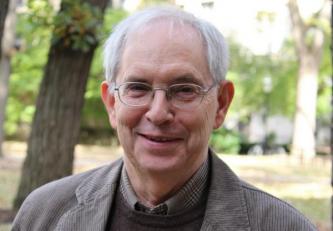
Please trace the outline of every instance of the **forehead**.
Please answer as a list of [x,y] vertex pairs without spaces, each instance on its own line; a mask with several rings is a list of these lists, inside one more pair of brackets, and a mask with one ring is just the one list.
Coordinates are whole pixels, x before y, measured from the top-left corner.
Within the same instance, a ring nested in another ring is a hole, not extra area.
[[161,20],[151,22],[141,28],[129,33],[125,46],[121,60],[120,70],[119,75],[130,75],[135,74],[129,72],[151,72],[152,75],[156,76],[160,73],[169,72],[201,72],[196,74],[207,76],[209,74],[203,41],[200,35],[192,26],[176,22]]
[[140,26],[133,27],[129,32],[127,36],[127,45],[133,43],[133,39],[137,41],[138,38],[146,37],[151,37],[157,34],[163,36],[165,39],[174,41],[177,40],[197,40],[202,46],[201,34],[189,23],[179,20],[171,18],[157,18],[157,19],[149,21],[144,24]]

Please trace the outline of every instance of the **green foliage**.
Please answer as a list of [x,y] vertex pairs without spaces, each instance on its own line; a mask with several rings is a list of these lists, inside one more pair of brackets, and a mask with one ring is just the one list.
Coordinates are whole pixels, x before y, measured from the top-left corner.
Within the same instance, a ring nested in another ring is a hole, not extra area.
[[170,4],[174,1],[170,0],[141,0],[140,7],[140,8],[144,8],[150,6],[162,5],[169,4]]
[[[296,89],[298,73],[298,61],[295,52],[295,43],[291,40],[287,38],[279,52],[270,55],[258,56],[251,53],[251,51],[234,42],[232,38],[228,41],[230,46],[231,65],[228,77],[236,84],[236,89],[234,101],[231,106],[231,112],[242,120],[246,120],[251,113],[260,110],[264,108],[268,109],[268,114],[279,114],[292,118],[295,112],[296,96]],[[314,39],[311,35],[311,31],[320,29],[324,32],[325,38],[322,60],[319,73],[318,81],[319,87],[318,92],[317,111],[318,119],[323,120],[327,120],[331,107],[329,104],[330,100],[331,84],[330,76],[332,71],[329,45],[331,36],[329,22],[327,19],[312,17],[305,23],[314,29],[309,32],[309,40]],[[266,93],[263,88],[263,80],[266,76],[270,76],[272,80],[272,90]],[[258,20],[273,20],[273,16],[268,12],[258,12],[257,16]]]
[[43,72],[43,68],[47,60],[47,54],[49,45],[50,45],[52,16],[54,15],[53,9],[49,6],[48,1],[35,1],[29,0],[27,6],[27,11],[17,15],[17,19],[16,32],[21,42],[21,49],[12,57],[11,62],[12,69],[9,86],[9,96],[6,111],[5,131],[7,136],[11,136],[16,135],[18,127],[25,123],[30,124],[32,119],[35,108],[35,102]]
[[[100,87],[101,83],[104,79],[104,75],[102,65],[102,53],[103,43],[101,43],[99,47],[96,49],[88,81],[87,88],[85,94],[85,104],[83,108],[81,122],[81,126],[83,127],[98,128],[96,129],[108,128],[110,127],[105,109],[100,96]],[[122,19],[128,14],[122,10],[116,10],[110,8],[106,10],[104,18],[104,23],[101,32],[101,37],[105,40],[109,35],[113,27]]]
[[330,42],[331,34],[329,33],[325,33],[325,41],[323,50],[323,54],[321,62],[320,67],[318,82],[318,87],[317,110],[317,117],[322,123],[323,124],[327,124],[329,127],[329,125],[331,118],[332,108],[331,104],[332,88],[332,70]]
[[[232,104],[230,113],[235,115],[242,120],[246,120],[252,112],[262,110],[263,108],[267,108],[269,114],[279,114],[292,117],[294,111],[296,86],[297,69],[296,60],[291,52],[293,51],[291,47],[284,46],[287,51],[282,50],[280,53],[272,55],[263,55],[261,56],[255,55],[249,50],[230,39],[229,41],[231,65],[227,78],[234,82],[235,86],[235,96]],[[264,80],[268,75],[271,79],[271,83],[272,87],[270,91],[265,91],[264,86]]]
[[210,141],[210,145],[215,151],[223,153],[234,154],[238,153],[239,149],[240,149],[241,139],[240,134],[239,134],[234,131],[225,128],[222,128],[215,130],[211,136]]
[[323,17],[318,17],[318,15],[314,15],[313,17],[309,17],[305,22],[305,23],[308,27],[315,28],[316,28],[323,31],[326,36],[330,36],[331,27],[330,25],[330,21]]
[[[102,47],[103,43],[116,23],[127,15],[123,10],[106,9],[103,26],[97,26],[95,15],[99,13],[88,5],[79,4],[79,0],[70,1],[64,0],[75,10],[69,10],[69,6],[64,16],[54,19],[55,13],[47,0],[28,0],[27,11],[18,14],[17,35],[22,39],[22,48],[12,59],[12,72],[10,81],[9,98],[7,107],[5,128],[7,136],[15,135],[19,126],[31,123],[35,109],[35,102],[47,57],[53,30],[57,33],[53,41],[62,41],[66,38],[71,40],[70,45],[80,49],[88,49],[98,41],[100,45],[96,50],[85,95],[85,104],[82,112],[81,127],[101,129],[109,127],[108,119],[103,105],[100,99],[100,84],[103,80],[102,57]],[[231,38],[229,38],[231,65],[227,78],[234,82],[236,88],[234,100],[231,106],[230,115],[238,118],[243,122],[247,121],[252,112],[258,111],[267,106],[269,114],[280,114],[292,118],[295,108],[297,72],[297,61],[294,49],[294,43],[288,39],[279,53],[265,56],[256,56]],[[325,32],[326,40],[320,71],[317,110],[319,119],[329,121],[329,116],[331,109],[330,103],[331,65],[329,43],[329,34],[324,22],[318,20]],[[223,131],[217,130],[212,137],[212,144],[217,150],[235,152],[238,148],[239,137],[233,132],[228,138],[223,128]],[[265,92],[263,88],[263,80],[267,75],[272,77],[272,92]],[[96,36],[87,39],[86,35],[92,35]],[[83,20],[81,24],[79,18]],[[57,26],[52,23],[56,22]]]
[[[35,108],[35,103],[43,73],[43,69],[47,61],[47,55],[50,44],[53,27],[53,17],[55,14],[46,0],[38,0],[40,1],[29,0],[26,11],[18,15],[17,24],[17,34],[22,42],[22,48],[12,58],[12,71],[9,86],[9,96],[6,111],[5,133],[7,137],[17,137],[21,126],[31,124]],[[106,115],[104,107],[100,99],[100,84],[103,79],[102,61],[101,54],[101,46],[96,50],[85,96],[85,105],[82,112],[82,126],[86,127],[109,128],[108,119]],[[99,40],[105,39],[109,34],[113,26],[127,14],[123,11],[119,10],[106,9],[104,24],[100,29],[98,37]]]
[[272,11],[258,11],[256,15],[256,20],[259,22],[264,23],[262,22],[267,22],[271,24],[276,18],[276,12]]
[[27,7],[28,11],[26,13],[18,15],[21,17],[24,16],[27,21],[27,22],[26,26],[31,27],[37,27],[35,26],[44,27],[51,27],[53,24],[53,19],[55,12],[50,4],[47,0],[28,0],[27,3]]
[[53,44],[60,45],[64,48],[70,48],[76,50],[80,50],[86,52],[90,50],[90,48],[96,46],[99,40],[98,34],[98,28],[100,27],[101,17],[103,16],[100,9],[80,0],[62,0],[62,9],[57,15],[54,20],[54,28],[52,42]]

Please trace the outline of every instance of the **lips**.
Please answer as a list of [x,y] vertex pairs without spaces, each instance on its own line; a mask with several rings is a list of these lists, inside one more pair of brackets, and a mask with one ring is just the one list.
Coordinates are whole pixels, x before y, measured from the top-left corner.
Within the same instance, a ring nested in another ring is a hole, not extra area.
[[155,142],[164,143],[168,142],[172,142],[181,140],[180,138],[176,137],[162,136],[156,135],[140,134],[140,135],[149,140]]

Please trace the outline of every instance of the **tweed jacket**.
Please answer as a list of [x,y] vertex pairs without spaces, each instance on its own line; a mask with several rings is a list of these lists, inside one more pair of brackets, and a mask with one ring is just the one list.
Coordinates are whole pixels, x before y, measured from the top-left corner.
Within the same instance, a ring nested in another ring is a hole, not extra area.
[[[47,230],[68,231],[104,231],[117,187],[123,162],[121,159],[111,164],[83,173],[67,177],[47,184],[37,189],[28,196],[21,207],[14,221],[12,231],[43,231]],[[214,154],[210,154],[211,164],[210,183],[205,215],[201,229],[203,231],[271,231],[308,231],[317,229],[306,218],[290,205],[240,180],[223,161]]]

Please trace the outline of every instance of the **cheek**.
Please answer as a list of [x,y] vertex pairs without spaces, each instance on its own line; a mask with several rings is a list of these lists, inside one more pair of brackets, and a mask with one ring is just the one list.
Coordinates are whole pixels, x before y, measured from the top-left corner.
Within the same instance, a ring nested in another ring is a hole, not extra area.
[[191,144],[196,146],[197,145],[207,142],[212,131],[213,126],[212,111],[210,110],[201,110],[195,113],[191,113],[186,117],[184,117],[183,124],[187,124],[185,125],[189,132],[191,141]]
[[142,113],[138,110],[137,109],[133,110],[127,108],[121,107],[116,111],[116,115],[117,131],[118,137],[121,144],[126,151],[126,152],[130,153],[133,147],[135,138],[133,130],[138,126],[142,117]]
[[212,115],[211,113],[213,112],[206,111],[203,113],[204,115],[200,122],[202,124],[201,129],[201,136],[202,138],[206,138],[205,141],[208,140],[211,133],[213,129],[212,130],[213,124]]
[[116,118],[115,118],[118,130],[126,128],[134,128],[140,121],[143,115],[143,114],[142,110],[130,108],[122,105],[123,104],[119,104],[116,106],[116,110],[115,112]]

